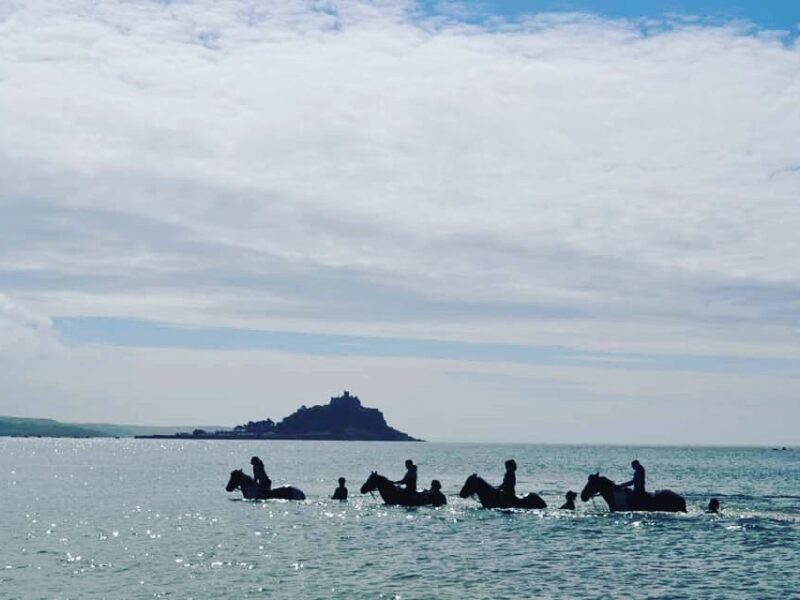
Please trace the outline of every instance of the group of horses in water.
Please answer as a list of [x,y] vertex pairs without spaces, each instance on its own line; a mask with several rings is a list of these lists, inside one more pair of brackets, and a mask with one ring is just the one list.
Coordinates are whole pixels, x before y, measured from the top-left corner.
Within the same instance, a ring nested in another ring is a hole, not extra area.
[[[582,501],[587,502],[597,495],[601,496],[611,512],[643,511],[686,512],[686,501],[682,496],[670,490],[660,490],[653,493],[637,494],[598,473],[590,474],[580,496]],[[477,497],[483,508],[508,509],[544,509],[548,505],[538,494],[530,493],[523,497],[506,495],[473,472],[466,480],[459,493],[460,498]],[[413,506],[440,506],[446,503],[446,497],[435,489],[420,492],[404,489],[388,478],[373,471],[360,489],[362,495],[377,491],[386,505]],[[293,486],[287,486],[265,489],[252,477],[238,469],[232,471],[226,489],[229,493],[240,489],[245,499],[270,499],[305,500],[306,496],[301,490]]]

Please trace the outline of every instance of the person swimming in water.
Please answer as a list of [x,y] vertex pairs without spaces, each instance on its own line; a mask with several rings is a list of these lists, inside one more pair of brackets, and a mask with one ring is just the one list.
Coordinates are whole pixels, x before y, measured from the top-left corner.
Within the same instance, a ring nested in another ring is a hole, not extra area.
[[714,497],[710,499],[707,509],[707,513],[715,514],[719,514],[720,508],[720,503],[718,499]]
[[335,489],[331,499],[343,501],[347,500],[348,496],[348,491],[345,485],[346,481],[344,477],[339,477],[338,482],[339,486]]
[[400,480],[393,483],[403,486],[406,492],[412,493],[416,493],[417,483],[417,467],[411,459],[406,459],[405,464],[407,470],[405,476]]
[[429,497],[430,503],[434,506],[439,506],[446,505],[447,501],[445,495],[441,491],[441,483],[437,480],[433,479],[431,482],[430,490],[426,490],[422,493]]
[[271,479],[267,476],[263,462],[259,457],[253,456],[250,461],[253,469],[254,478],[257,484],[257,497],[262,499],[267,498],[271,490]]
[[565,495],[566,502],[559,509],[566,510],[575,510],[576,507],[574,502],[577,497],[577,493],[570,490]]
[[516,477],[515,473],[517,468],[517,465],[514,459],[510,459],[505,462],[506,471],[503,478],[503,481],[497,489],[502,495],[511,500],[516,499],[516,494],[515,490],[516,482]]

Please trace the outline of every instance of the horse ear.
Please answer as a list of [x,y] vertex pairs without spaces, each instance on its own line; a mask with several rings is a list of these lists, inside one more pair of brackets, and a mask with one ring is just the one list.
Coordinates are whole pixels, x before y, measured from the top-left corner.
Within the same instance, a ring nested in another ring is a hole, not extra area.
[[595,474],[595,477],[599,477],[599,472],[598,470]]

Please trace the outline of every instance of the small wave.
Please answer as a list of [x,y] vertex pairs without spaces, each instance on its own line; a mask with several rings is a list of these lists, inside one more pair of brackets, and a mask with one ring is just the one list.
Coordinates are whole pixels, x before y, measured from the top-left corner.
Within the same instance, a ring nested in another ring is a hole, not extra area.
[[786,494],[773,494],[761,495],[716,493],[706,492],[704,493],[686,493],[682,495],[688,500],[698,500],[707,499],[711,497],[746,500],[784,499],[800,499],[800,495]]
[[738,515],[731,515],[741,522],[749,524],[762,524],[760,523],[781,525],[794,524],[800,523],[798,516],[786,513],[778,512],[745,512]]
[[800,495],[766,495],[761,497],[771,499],[796,499],[800,500]]

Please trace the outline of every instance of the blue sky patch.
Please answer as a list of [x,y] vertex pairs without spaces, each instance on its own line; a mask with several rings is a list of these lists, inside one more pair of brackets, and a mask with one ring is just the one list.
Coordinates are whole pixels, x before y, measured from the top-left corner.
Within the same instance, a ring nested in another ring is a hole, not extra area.
[[516,20],[532,14],[551,12],[582,12],[600,15],[609,18],[661,18],[675,16],[698,17],[704,20],[731,21],[747,21],[761,28],[784,30],[796,35],[800,24],[800,2],[788,0],[748,0],[736,2],[721,0],[663,0],[659,1],[645,0],[491,0],[479,2],[444,2],[432,0],[425,0],[419,3],[428,14],[441,14],[479,23],[494,16]]
[[54,323],[62,341],[70,345],[99,344],[124,347],[181,348],[216,350],[267,350],[319,356],[345,356],[458,360],[486,362],[656,370],[681,370],[688,371],[797,373],[800,368],[800,360],[781,358],[667,354],[638,354],[583,351],[557,346],[464,342],[414,338],[398,338],[241,329],[228,327],[206,328],[183,327],[137,319],[95,317],[55,318]]

